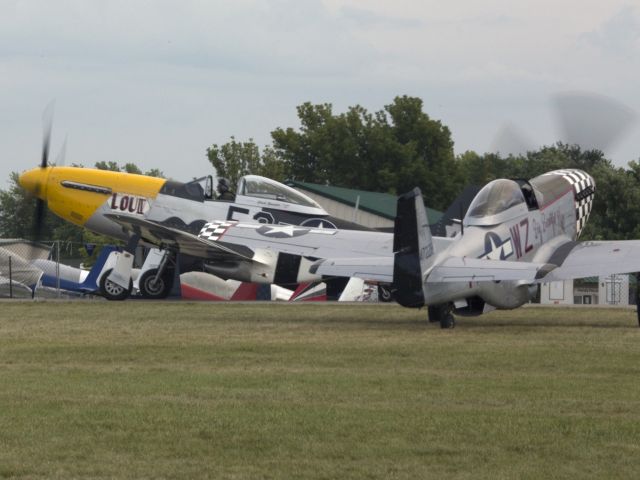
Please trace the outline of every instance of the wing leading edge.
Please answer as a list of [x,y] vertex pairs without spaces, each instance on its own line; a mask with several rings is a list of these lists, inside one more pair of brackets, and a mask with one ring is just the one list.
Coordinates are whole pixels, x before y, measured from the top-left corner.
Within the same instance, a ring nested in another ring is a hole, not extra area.
[[593,276],[606,276],[614,274],[625,274],[640,271],[640,240],[625,240],[623,241],[590,241],[567,244],[567,248],[560,247],[556,252],[561,253],[561,258],[556,259],[552,257],[549,262],[558,266],[537,281],[544,282],[581,278]]
[[107,214],[106,217],[122,226],[126,230],[155,245],[177,248],[183,253],[197,257],[209,259],[223,259],[253,261],[255,252],[251,249],[245,246],[212,241],[205,239],[184,231],[162,225],[152,221],[125,215],[113,214]]

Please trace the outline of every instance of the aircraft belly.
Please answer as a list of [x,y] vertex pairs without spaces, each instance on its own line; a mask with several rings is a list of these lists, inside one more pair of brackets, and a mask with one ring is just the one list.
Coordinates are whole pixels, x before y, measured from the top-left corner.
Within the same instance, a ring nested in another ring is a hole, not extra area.
[[478,290],[478,284],[471,282],[453,282],[449,283],[443,283],[423,284],[423,292],[426,305],[437,305],[443,303],[447,303],[464,299],[477,294]]
[[528,302],[534,295],[538,288],[528,285],[524,285],[518,282],[502,282],[498,283],[492,282],[487,282],[480,285],[478,291],[478,295],[488,304],[498,309],[514,309]]
[[107,204],[103,204],[86,222],[83,226],[93,232],[108,236],[125,241],[129,239],[129,234],[125,232],[121,226],[104,216],[107,213],[111,213],[111,210]]
[[511,309],[516,308],[528,302],[532,298],[533,290],[529,285],[523,285],[516,282],[453,282],[449,283],[442,283],[424,284],[423,289],[426,305],[436,305],[444,303],[454,302],[474,296],[479,296],[488,304],[498,309]]

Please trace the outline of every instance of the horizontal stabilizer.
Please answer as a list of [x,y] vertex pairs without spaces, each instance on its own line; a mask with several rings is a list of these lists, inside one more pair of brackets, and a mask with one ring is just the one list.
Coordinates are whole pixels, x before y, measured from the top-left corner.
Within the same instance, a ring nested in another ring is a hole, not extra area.
[[312,265],[310,269],[311,273],[325,276],[346,277],[356,277],[365,280],[369,280],[390,283],[393,279],[393,269],[394,259],[390,256],[385,257],[344,258],[319,260]]
[[539,276],[547,273],[553,266],[546,264],[469,258],[463,257],[449,257],[433,268],[427,278],[426,283],[471,282],[504,281],[521,281],[534,284]]

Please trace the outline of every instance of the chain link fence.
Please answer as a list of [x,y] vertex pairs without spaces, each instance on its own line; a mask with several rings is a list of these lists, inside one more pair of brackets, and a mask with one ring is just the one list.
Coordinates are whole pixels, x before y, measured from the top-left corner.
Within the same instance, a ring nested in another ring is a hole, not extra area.
[[[92,265],[102,245],[94,244],[83,244],[76,242],[51,241],[33,242],[21,239],[0,239],[0,299],[57,298],[73,298],[87,295],[72,289],[69,285],[81,283],[88,273],[86,269]],[[615,275],[598,279],[594,276],[595,285],[587,292],[582,281],[576,281],[577,290],[581,295],[574,297],[574,303],[584,303],[584,297],[588,296],[591,303],[623,304],[636,305],[639,293],[639,285],[635,274],[627,275]],[[84,248],[85,255],[78,254]],[[365,300],[372,300],[368,295]],[[598,293],[598,282],[601,288]]]
[[81,262],[91,258],[82,257],[77,253],[82,246],[89,254],[99,246],[90,244],[80,244],[76,242],[49,241],[33,242],[21,239],[0,239],[0,298],[13,298],[17,299],[32,298],[70,298],[79,294],[63,287],[65,281],[74,282],[79,282],[86,273],[81,267]]

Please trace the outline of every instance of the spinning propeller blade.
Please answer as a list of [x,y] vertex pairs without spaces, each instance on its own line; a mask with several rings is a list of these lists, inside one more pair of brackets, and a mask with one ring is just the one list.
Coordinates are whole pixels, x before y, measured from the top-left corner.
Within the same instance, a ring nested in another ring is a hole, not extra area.
[[[567,92],[554,95],[552,99],[552,106],[556,122],[557,130],[554,141],[561,141],[569,145],[577,145],[583,150],[599,149],[607,155],[614,147],[635,124],[638,116],[634,111],[616,100],[605,96],[588,93]],[[511,123],[507,123],[499,130],[490,147],[490,151],[505,155],[512,154],[516,155],[523,154],[536,148],[519,129]]]
[[[48,104],[43,113],[43,137],[42,156],[40,166],[42,170],[48,167],[52,128],[55,102],[53,101]],[[35,241],[39,240],[41,235],[45,217],[45,202],[41,198],[37,197],[33,220],[32,236]],[[41,185],[36,185],[36,192],[40,191]]]
[[571,145],[579,145],[583,150],[596,149],[606,153],[630,130],[636,120],[637,116],[634,111],[614,99],[600,95],[580,93],[563,93],[555,96],[553,100],[558,125],[562,140]]

